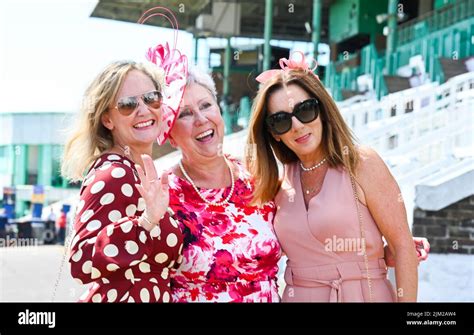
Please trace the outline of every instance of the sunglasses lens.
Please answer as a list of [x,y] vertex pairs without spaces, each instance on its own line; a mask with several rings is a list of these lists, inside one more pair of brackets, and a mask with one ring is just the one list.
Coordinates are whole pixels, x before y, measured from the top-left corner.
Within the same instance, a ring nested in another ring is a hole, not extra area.
[[151,108],[155,109],[159,109],[161,105],[162,99],[161,93],[157,91],[152,91],[154,92],[145,93],[147,94],[143,95],[143,100],[145,104]]
[[137,107],[138,105],[138,101],[136,97],[126,97],[128,98],[123,98],[118,101],[117,106],[118,109],[121,114],[125,115],[129,115],[133,113]]
[[310,100],[303,101],[297,108],[294,113],[294,114],[300,122],[304,123],[308,123],[313,121],[318,117],[319,113],[319,104],[317,100],[315,99],[308,99]]
[[283,134],[287,132],[291,129],[292,123],[291,118],[291,114],[283,112],[279,112],[268,117],[267,122],[270,128],[275,134],[279,135]]

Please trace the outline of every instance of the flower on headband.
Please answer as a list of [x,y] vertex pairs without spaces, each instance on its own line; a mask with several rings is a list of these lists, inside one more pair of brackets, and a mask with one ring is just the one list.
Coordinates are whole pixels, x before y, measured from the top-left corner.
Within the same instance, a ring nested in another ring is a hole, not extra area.
[[161,145],[166,141],[177,117],[186,84],[188,71],[187,57],[180,52],[176,47],[177,37],[178,23],[176,18],[172,11],[164,7],[155,7],[145,12],[138,22],[142,24],[151,17],[158,16],[166,17],[174,30],[174,44],[172,49],[168,44],[158,44],[155,48],[150,48],[146,54],[146,58],[164,71],[165,78],[165,84],[162,90],[163,99],[161,121],[161,129],[157,139],[158,143]]
[[[279,63],[281,69],[276,69],[268,70],[263,72],[258,76],[257,76],[256,80],[261,83],[265,83],[276,75],[280,74],[283,72],[287,72],[291,70],[303,70],[309,72],[317,78],[319,79],[319,77],[313,73],[317,66],[317,61],[311,58],[312,62],[315,64],[313,68],[311,68],[306,61],[303,53],[299,51],[295,51],[290,55],[290,59],[280,58]],[[301,55],[301,60],[294,59],[293,55],[297,54]]]

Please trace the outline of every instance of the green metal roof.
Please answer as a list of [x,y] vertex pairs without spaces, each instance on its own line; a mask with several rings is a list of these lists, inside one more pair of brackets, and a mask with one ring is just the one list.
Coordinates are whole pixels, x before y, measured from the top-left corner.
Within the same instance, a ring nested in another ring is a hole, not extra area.
[[[180,29],[197,34],[195,27],[196,18],[201,14],[211,14],[212,3],[221,2],[231,3],[236,2],[241,4],[241,37],[263,38],[264,26],[265,1],[261,0],[164,0],[157,1],[143,0],[130,1],[119,0],[100,0],[90,16],[128,22],[136,22],[144,11],[155,6],[163,6],[172,10],[177,17]],[[311,35],[305,30],[305,22],[312,23],[312,0],[274,0],[273,39],[300,41],[311,41]],[[328,30],[329,6],[333,0],[321,0],[322,4],[321,22],[322,26],[321,33],[321,42],[328,42]],[[146,24],[162,27],[170,27],[168,22],[162,18],[158,17],[149,20]],[[206,37],[219,37],[221,36],[205,34]]]

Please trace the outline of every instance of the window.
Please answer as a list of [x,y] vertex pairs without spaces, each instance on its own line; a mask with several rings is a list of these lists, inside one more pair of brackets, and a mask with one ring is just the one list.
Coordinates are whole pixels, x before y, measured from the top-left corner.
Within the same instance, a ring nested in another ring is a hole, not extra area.
[[398,135],[393,135],[388,138],[388,147],[390,151],[398,146]]
[[380,109],[378,109],[375,113],[375,119],[377,120],[381,120],[383,115],[383,111]]
[[390,116],[392,117],[396,116],[397,108],[396,104],[395,106],[394,104],[391,108],[391,111]]
[[413,100],[408,101],[405,105],[405,113],[409,113],[413,112]]
[[34,185],[38,183],[38,176],[39,154],[39,146],[37,145],[30,145],[32,146],[28,146],[27,155],[27,177],[26,184],[30,185]]

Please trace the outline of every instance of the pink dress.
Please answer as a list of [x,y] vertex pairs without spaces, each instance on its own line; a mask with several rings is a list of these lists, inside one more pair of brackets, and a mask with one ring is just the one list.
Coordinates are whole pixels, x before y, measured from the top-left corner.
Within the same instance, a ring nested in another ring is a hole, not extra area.
[[[306,210],[300,179],[300,168],[297,163],[285,165],[285,173],[282,186],[275,199],[277,210],[274,223],[275,231],[283,250],[288,258],[285,274],[286,287],[282,298],[282,302],[359,302],[370,301],[366,267],[364,260],[360,229],[355,200],[349,174],[342,168],[329,168],[319,193],[311,199]],[[382,236],[374,220],[367,207],[360,203],[359,207],[362,215],[367,247],[368,265],[371,282],[373,301],[390,302],[396,301],[395,293],[391,284],[386,277],[387,269],[385,263]]]
[[[238,161],[233,161],[239,166],[239,173],[236,177],[234,193],[226,206],[209,206],[202,200],[189,182],[175,175],[170,179],[170,205],[184,233],[183,261],[176,271],[170,274],[173,302],[279,302],[279,298],[276,277],[278,270],[278,262],[281,256],[281,250],[272,226],[275,210],[274,202],[269,202],[260,207],[248,205],[253,191],[249,174]],[[201,193],[210,201],[219,201],[227,196],[231,187],[219,189],[200,189]]]

